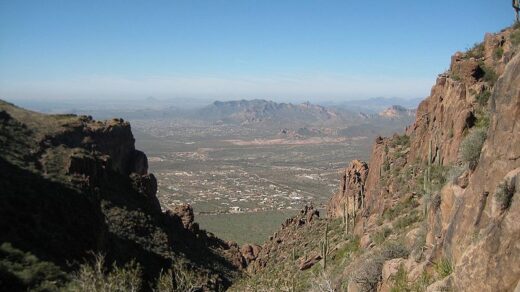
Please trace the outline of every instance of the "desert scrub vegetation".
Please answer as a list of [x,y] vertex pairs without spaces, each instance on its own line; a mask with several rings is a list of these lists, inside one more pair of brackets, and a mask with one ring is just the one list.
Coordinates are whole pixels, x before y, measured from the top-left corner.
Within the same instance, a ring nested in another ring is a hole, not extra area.
[[486,106],[488,103],[489,99],[491,95],[491,92],[488,90],[486,89],[476,95],[476,99],[479,105],[482,106]]
[[63,289],[68,281],[68,277],[59,267],[52,263],[40,260],[35,255],[18,249],[12,246],[12,244],[6,242],[0,245],[0,286],[4,286],[9,287],[13,290],[24,291],[57,291]]
[[480,65],[484,73],[483,80],[488,83],[492,86],[494,86],[494,85],[498,79],[499,76],[498,75],[494,70],[495,69],[485,66],[482,62]]
[[435,269],[440,278],[441,279],[442,279],[450,275],[453,271],[453,266],[451,260],[447,259],[449,258],[443,257],[445,258],[441,258],[435,265]]
[[175,261],[172,265],[170,269],[161,272],[155,283],[147,284],[142,282],[142,269],[139,264],[133,260],[122,266],[118,266],[114,261],[111,265],[107,265],[104,254],[93,254],[93,261],[81,265],[77,272],[73,274],[71,283],[69,289],[73,291],[84,292],[127,292],[140,291],[144,288],[152,288],[153,291],[162,292],[174,292],[189,291],[197,286],[197,278],[194,271],[183,266],[181,262]]
[[482,109],[478,109],[475,113],[476,118],[475,125],[476,128],[479,128],[487,130],[489,128],[490,122],[490,117],[489,113],[486,109],[480,108]]
[[516,30],[511,33],[510,38],[511,42],[513,46],[517,46],[520,45],[520,29],[517,28]]
[[95,254],[92,263],[82,264],[77,272],[73,276],[73,286],[72,290],[84,292],[91,291],[89,292],[130,291],[138,291],[141,289],[142,283],[141,277],[142,271],[139,265],[134,260],[119,268],[114,261],[110,271],[106,268],[105,256],[101,254]]
[[392,292],[409,292],[407,291],[420,292],[425,291],[429,285],[433,283],[434,279],[427,271],[423,271],[419,278],[412,282],[408,281],[408,274],[403,264],[399,266],[397,273],[390,279],[394,282],[390,290]]
[[180,262],[175,261],[171,268],[166,271],[161,273],[157,280],[156,287],[155,291],[159,292],[163,292],[190,291],[197,287],[197,277],[193,270],[185,268]]
[[424,175],[416,175],[415,179],[416,192],[430,195],[431,193],[438,192],[446,183],[449,170],[449,167],[437,164],[433,164],[429,166],[425,165],[422,167]]
[[468,169],[468,165],[464,164],[453,164],[449,169],[447,175],[447,179],[449,182],[456,183],[459,177]]
[[498,47],[494,50],[493,55],[493,56],[495,60],[500,60],[502,57],[504,53],[504,49],[502,47]]
[[409,252],[404,245],[398,242],[391,242],[386,244],[385,244],[379,249],[365,256],[365,257],[359,264],[357,269],[353,272],[351,281],[355,282],[361,286],[363,291],[375,291],[379,282],[381,281],[382,273],[382,268],[385,261],[397,258],[408,257]]
[[510,184],[506,181],[499,184],[495,193],[495,198],[497,203],[501,210],[506,210],[510,207],[514,193],[515,193],[515,188],[514,184]]
[[390,228],[386,227],[383,228],[375,233],[373,237],[373,240],[375,244],[379,245],[385,241],[388,236],[392,233],[392,230]]
[[408,135],[404,134],[402,135],[395,135],[391,141],[391,146],[394,147],[399,146],[408,147],[410,143],[410,138]]
[[393,285],[390,290],[392,292],[398,292],[411,291],[409,282],[408,281],[408,274],[403,264],[401,264],[398,269],[397,273],[391,277],[392,282],[393,280]]
[[474,169],[478,163],[480,156],[481,151],[485,141],[487,137],[487,128],[478,128],[478,127],[471,130],[461,143],[459,151],[462,161],[469,164],[470,169]]
[[413,211],[401,217],[400,217],[392,224],[395,229],[399,230],[403,230],[414,223],[422,220],[422,217],[417,210],[413,210]]
[[472,48],[468,49],[466,55],[468,58],[472,58],[479,59],[483,57],[485,52],[484,43],[475,43]]
[[420,205],[418,203],[413,196],[410,196],[400,201],[394,206],[384,211],[382,216],[384,220],[392,220],[398,216],[404,212],[402,211],[409,210],[415,208]]

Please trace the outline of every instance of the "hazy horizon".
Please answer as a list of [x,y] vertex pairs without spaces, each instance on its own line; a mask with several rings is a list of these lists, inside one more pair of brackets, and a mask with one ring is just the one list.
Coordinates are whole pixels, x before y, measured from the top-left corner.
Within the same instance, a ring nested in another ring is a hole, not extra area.
[[408,98],[423,98],[428,95],[437,75],[447,69],[452,52],[470,47],[482,37],[482,31],[495,32],[511,23],[511,8],[486,1],[448,1],[428,2],[418,1],[380,2],[376,7],[366,2],[331,1],[326,3],[294,1],[279,2],[223,1],[202,2],[190,1],[159,1],[138,3],[93,1],[51,1],[3,1],[0,5],[0,98],[11,100],[29,99],[34,100],[128,100],[145,98],[149,96],[159,99],[175,98],[225,100],[248,99],[266,99],[297,102],[305,101],[320,102],[371,98],[377,96]]

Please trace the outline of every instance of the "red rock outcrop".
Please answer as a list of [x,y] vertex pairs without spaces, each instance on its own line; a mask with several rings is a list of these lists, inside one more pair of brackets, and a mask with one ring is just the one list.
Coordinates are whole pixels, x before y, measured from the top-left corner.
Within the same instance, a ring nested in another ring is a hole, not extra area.
[[181,219],[181,221],[185,229],[189,229],[192,227],[194,220],[194,215],[193,208],[188,204],[180,204],[182,205],[175,206],[172,212]]
[[337,193],[329,200],[327,211],[329,217],[341,217],[346,209],[360,209],[364,203],[364,186],[368,175],[369,169],[367,163],[359,160],[353,160],[347,168],[343,172],[340,179],[340,187]]

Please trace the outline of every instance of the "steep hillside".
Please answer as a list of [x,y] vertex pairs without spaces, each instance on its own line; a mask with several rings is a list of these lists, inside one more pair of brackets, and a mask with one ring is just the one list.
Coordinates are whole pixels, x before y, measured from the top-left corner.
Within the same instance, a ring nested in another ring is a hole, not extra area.
[[251,276],[232,287],[236,291],[250,290],[291,291],[395,291],[513,291],[520,288],[520,230],[518,224],[520,213],[519,189],[520,185],[520,62],[520,27],[516,26],[494,34],[487,34],[484,41],[468,51],[453,55],[450,70],[440,75],[429,96],[420,104],[415,121],[403,135],[376,139],[369,163],[354,160],[341,175],[340,188],[329,202],[327,219],[316,219],[311,222],[294,218],[265,243],[257,260],[248,268]]
[[[142,290],[150,290],[161,272],[173,269],[179,273],[189,272],[190,286],[213,290],[221,289],[229,285],[231,279],[237,275],[243,261],[237,246],[231,246],[199,229],[193,221],[193,211],[189,208],[180,208],[178,213],[162,212],[156,196],[157,184],[155,177],[147,172],[148,165],[146,155],[134,148],[134,141],[129,124],[121,119],[100,122],[86,116],[64,115],[45,115],[24,110],[6,102],[0,101],[0,242],[0,290],[11,291],[34,289],[54,290],[74,284],[74,273],[65,273],[75,271],[95,254],[104,254],[108,270],[114,262],[114,269],[135,262],[141,269]],[[182,284],[180,278],[171,276],[170,283],[178,286]]]

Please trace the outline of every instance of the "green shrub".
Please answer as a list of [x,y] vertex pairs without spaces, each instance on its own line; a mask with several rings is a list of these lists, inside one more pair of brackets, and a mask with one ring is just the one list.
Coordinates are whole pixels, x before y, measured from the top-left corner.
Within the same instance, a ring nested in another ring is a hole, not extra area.
[[388,160],[386,158],[385,161],[383,163],[383,171],[386,172],[390,170],[390,164]]
[[496,60],[500,60],[502,57],[504,53],[504,49],[501,47],[497,47],[494,52],[494,57]]
[[485,50],[484,45],[483,43],[475,43],[473,47],[467,51],[467,57],[469,58],[473,58],[478,59],[484,57]]
[[419,259],[422,255],[423,250],[426,245],[427,228],[426,224],[422,224],[417,235],[414,240],[412,247],[412,250],[414,254],[419,255],[418,257]]
[[452,72],[450,76],[452,80],[456,81],[460,81],[463,79],[457,74]]
[[405,269],[403,264],[401,264],[398,269],[397,273],[396,274],[392,276],[391,280],[393,281],[393,285],[390,290],[392,292],[396,292],[411,291],[407,277],[408,277],[408,273]]
[[412,287],[412,291],[426,291],[427,287],[431,285],[434,281],[434,279],[427,271],[423,271],[420,277],[413,283]]
[[404,134],[402,135],[397,135],[393,138],[391,142],[393,147],[398,146],[408,147],[410,142],[410,138],[408,135]]
[[506,182],[503,182],[498,185],[495,195],[496,200],[501,210],[506,210],[510,207],[514,193],[515,193],[515,188],[514,184],[510,184]]
[[511,33],[510,39],[513,46],[517,46],[520,45],[520,30],[517,29],[517,30]]
[[456,183],[458,178],[465,172],[468,167],[467,165],[460,165],[456,164],[458,165],[453,165],[449,170],[447,176],[447,180],[453,183]]
[[383,214],[383,219],[388,220],[392,220],[402,213],[405,210],[414,208],[418,206],[418,204],[416,200],[412,197],[407,197],[404,201],[400,201],[393,207],[384,211]]
[[447,180],[447,176],[448,168],[442,165],[432,165],[430,168],[430,190],[434,192],[440,190],[445,184]]
[[471,131],[464,139],[461,144],[459,152],[463,161],[469,163],[469,168],[474,169],[478,163],[480,156],[481,151],[487,136],[487,129],[483,128],[476,128]]
[[453,267],[451,261],[447,258],[442,258],[437,264],[436,262],[435,268],[437,272],[437,274],[441,277],[439,278],[444,278],[450,275],[453,271]]
[[480,106],[486,106],[491,95],[491,93],[489,90],[485,90],[483,91],[477,95],[476,94],[476,99]]
[[409,252],[402,243],[393,242],[384,245],[378,250],[366,256],[352,275],[352,280],[361,285],[363,290],[370,291],[375,291],[377,286],[380,281],[384,262],[391,259],[397,258],[408,257]]
[[30,253],[21,251],[7,242],[0,245],[0,286],[7,285],[15,290],[36,291],[57,291],[64,286],[68,279],[65,273],[57,266],[53,263],[39,260],[37,257]]
[[108,271],[105,266],[105,259],[104,255],[96,254],[94,257],[94,262],[81,265],[80,269],[74,274],[73,283],[73,291],[90,292],[105,292],[112,291],[116,292],[131,291],[140,291],[142,283],[141,276],[141,268],[134,260],[121,267],[117,266],[115,262],[112,265],[111,271]]
[[490,117],[488,112],[486,111],[478,111],[476,114],[476,119],[475,126],[476,128],[480,128],[486,130],[487,130],[490,124]]
[[398,230],[402,230],[414,223],[420,221],[422,218],[418,212],[417,211],[413,211],[404,216],[399,218],[393,223],[393,227]]
[[484,75],[483,80],[488,83],[492,86],[494,86],[494,85],[498,79],[498,75],[494,70],[494,69],[481,64],[481,67],[484,72]]
[[378,245],[384,242],[387,237],[392,233],[392,230],[390,228],[386,227],[383,228],[383,229],[375,233],[373,237],[373,241]]

